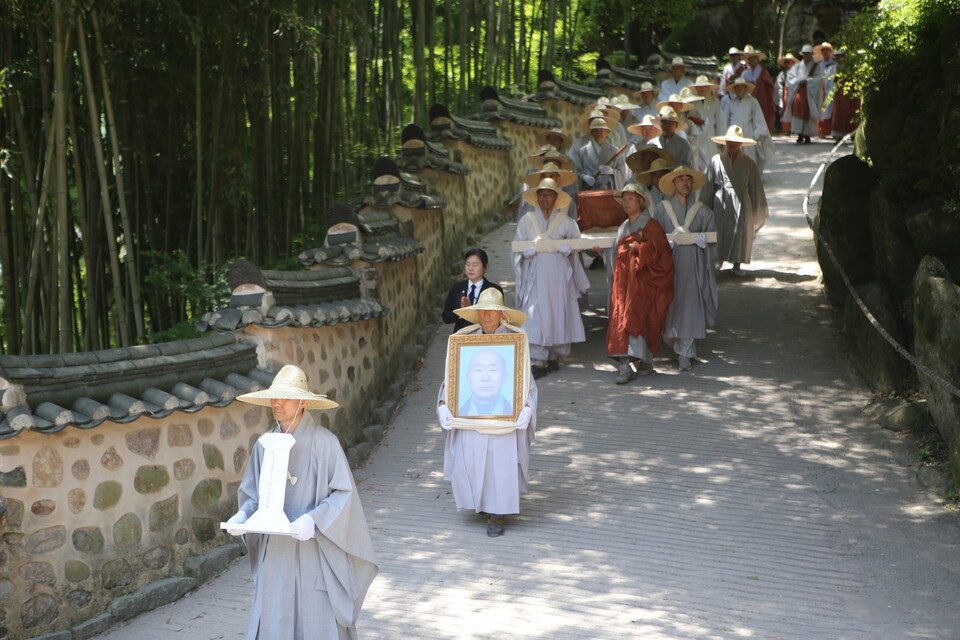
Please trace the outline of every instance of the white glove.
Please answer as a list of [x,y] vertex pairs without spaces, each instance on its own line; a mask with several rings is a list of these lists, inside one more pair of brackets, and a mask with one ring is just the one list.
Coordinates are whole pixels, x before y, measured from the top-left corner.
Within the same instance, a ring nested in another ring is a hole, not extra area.
[[671,249],[671,250],[675,249],[675,242],[671,240],[668,240],[668,243]]
[[437,411],[438,418],[441,427],[445,430],[451,430],[454,417],[452,413],[445,404],[438,406]]
[[527,247],[523,249],[522,254],[525,258],[533,258],[536,254],[536,249],[533,247]]
[[533,413],[530,407],[524,407],[518,416],[516,424],[516,430],[526,430],[532,418]]
[[[243,524],[247,519],[247,515],[243,510],[239,511],[228,520],[227,519],[227,523],[239,524]],[[243,535],[245,532],[241,530],[227,528],[227,533],[236,536]]]
[[599,173],[602,175],[611,175],[611,176],[615,174],[614,169],[608,165],[604,164],[599,166]]
[[563,244],[559,246],[558,251],[560,253],[564,256],[568,256],[572,253],[572,249],[568,244]]
[[293,538],[302,541],[308,540],[314,537],[316,533],[316,526],[315,522],[308,514],[304,514],[291,523],[291,534]]
[[704,249],[706,248],[707,244],[705,235],[703,233],[699,233],[695,238],[694,242],[699,248]]
[[593,186],[596,181],[592,175],[586,174],[581,175],[581,179],[584,184],[588,186]]

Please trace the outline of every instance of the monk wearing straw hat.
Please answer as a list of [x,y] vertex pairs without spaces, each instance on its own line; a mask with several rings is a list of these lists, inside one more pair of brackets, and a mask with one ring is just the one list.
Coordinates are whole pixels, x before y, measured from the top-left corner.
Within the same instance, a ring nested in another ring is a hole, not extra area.
[[276,424],[267,434],[287,434],[295,441],[289,451],[286,479],[280,478],[283,490],[283,513],[290,521],[288,535],[257,533],[243,525],[257,513],[261,500],[261,472],[265,467],[265,447],[260,441],[253,447],[238,493],[238,512],[226,523],[228,533],[244,536],[253,572],[254,596],[247,633],[248,640],[272,638],[337,640],[356,637],[356,622],[367,590],[378,570],[368,530],[352,473],[337,436],[318,424],[307,410],[336,408],[338,403],[309,390],[305,372],[290,364],[279,371],[269,389],[239,395],[239,401],[271,408]]
[[675,271],[674,282],[674,296],[663,331],[664,339],[678,355],[678,367],[681,372],[692,369],[692,360],[697,356],[695,340],[706,337],[706,329],[712,327],[716,322],[718,301],[714,265],[714,247],[716,240],[716,228],[712,211],[696,198],[695,192],[706,184],[706,174],[680,165],[659,179],[659,187],[666,196],[653,213],[653,217],[663,228],[672,245]]
[[733,263],[732,273],[738,277],[746,274],[741,268],[742,263],[750,263],[755,236],[768,217],[768,208],[760,173],[752,159],[742,151],[742,147],[755,145],[756,141],[746,136],[740,126],[732,125],[723,136],[714,137],[713,141],[725,149],[713,157],[707,172],[707,184],[701,191],[701,201],[713,210],[717,228],[717,267],[719,271],[724,261]]
[[[512,374],[524,377],[525,401],[515,420],[506,418],[474,420],[469,415],[495,415],[496,409],[484,409],[479,412],[459,411],[456,418],[446,403],[446,385],[441,386],[438,399],[437,414],[441,427],[446,431],[444,451],[444,478],[451,482],[455,503],[458,509],[468,509],[487,516],[487,536],[498,537],[504,534],[506,515],[520,513],[520,496],[527,492],[530,447],[534,438],[536,425],[537,389],[528,366],[522,366]],[[527,314],[504,305],[502,293],[494,289],[487,289],[474,305],[456,310],[457,314],[471,324],[453,335],[458,336],[489,334],[521,334],[527,347],[526,335],[520,326],[527,321]],[[485,365],[473,375],[483,377],[487,387],[496,386],[491,382],[496,375],[503,376],[506,365],[491,354],[491,349],[476,353],[475,358],[484,358]],[[529,349],[524,349],[525,357],[529,358]]]

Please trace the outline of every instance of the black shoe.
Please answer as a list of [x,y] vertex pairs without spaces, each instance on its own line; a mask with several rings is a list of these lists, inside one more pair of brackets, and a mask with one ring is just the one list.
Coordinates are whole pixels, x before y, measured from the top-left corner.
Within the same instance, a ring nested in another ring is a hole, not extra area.
[[554,360],[552,361],[547,361],[547,366],[546,368],[548,372],[555,372],[559,370],[559,360]]
[[812,144],[812,141],[810,136],[807,136],[806,135],[804,144]]
[[591,264],[589,265],[588,269],[593,270],[600,269],[604,267],[603,257],[598,256],[593,259]]
[[533,378],[537,379],[545,376],[548,372],[548,368],[543,366],[531,366],[531,370]]
[[796,140],[796,144],[804,144],[804,136],[798,134],[798,136]]

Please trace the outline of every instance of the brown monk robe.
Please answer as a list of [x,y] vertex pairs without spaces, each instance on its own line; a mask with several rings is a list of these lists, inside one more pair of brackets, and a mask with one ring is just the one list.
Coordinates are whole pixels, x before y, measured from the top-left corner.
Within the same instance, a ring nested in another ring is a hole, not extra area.
[[674,293],[674,269],[672,253],[662,226],[651,217],[649,207],[649,192],[641,185],[632,182],[614,196],[622,204],[628,216],[618,231],[614,252],[609,319],[607,335],[608,356],[622,363],[617,382],[621,384],[636,376],[633,364],[647,372],[654,356],[658,353],[661,342],[661,334]]

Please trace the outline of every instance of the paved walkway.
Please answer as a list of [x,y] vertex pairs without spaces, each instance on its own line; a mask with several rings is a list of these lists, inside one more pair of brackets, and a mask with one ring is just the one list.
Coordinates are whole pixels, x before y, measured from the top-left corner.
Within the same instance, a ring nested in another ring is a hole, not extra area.
[[[668,357],[655,361],[656,374],[615,387],[613,363],[605,358],[604,321],[593,309],[604,296],[601,272],[589,272],[596,291],[586,315],[588,342],[575,347],[569,363],[540,381],[539,426],[533,452],[531,493],[522,500],[522,515],[508,519],[506,536],[489,540],[479,516],[457,512],[441,474],[442,438],[433,409],[442,373],[446,328],[440,329],[396,419],[366,467],[356,474],[382,568],[361,614],[360,637],[370,639],[455,639],[528,638],[541,640],[783,638],[792,640],[960,638],[960,515],[944,508],[914,482],[914,448],[908,438],[879,429],[862,411],[871,396],[852,371],[821,290],[813,242],[798,208],[814,169],[830,149],[825,143],[802,147],[786,143],[765,178],[773,213],[758,240],[749,278],[721,273],[719,327],[698,347],[704,361],[682,375]],[[186,598],[102,636],[106,640],[242,638],[251,585],[245,560]],[[488,237],[493,277],[512,285],[508,256],[511,224]]]

